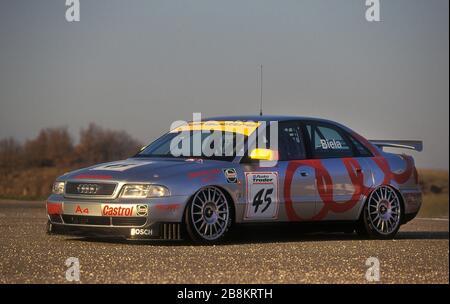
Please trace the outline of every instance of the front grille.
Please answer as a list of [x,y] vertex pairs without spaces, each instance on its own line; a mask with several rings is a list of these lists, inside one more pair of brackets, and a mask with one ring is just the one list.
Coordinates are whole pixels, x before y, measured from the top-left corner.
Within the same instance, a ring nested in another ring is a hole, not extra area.
[[65,193],[70,195],[91,196],[109,196],[113,195],[117,185],[114,183],[100,183],[78,182],[67,182],[66,185]]
[[112,225],[113,226],[143,226],[146,222],[146,217],[115,217],[93,216],[69,215],[62,215],[65,224],[70,224],[89,225],[108,226]]
[[143,226],[146,222],[146,217],[112,217],[112,225],[115,226]]
[[63,221],[68,224],[72,224],[91,225],[100,225],[109,226],[110,224],[110,217],[92,216],[69,215],[68,215],[62,215]]

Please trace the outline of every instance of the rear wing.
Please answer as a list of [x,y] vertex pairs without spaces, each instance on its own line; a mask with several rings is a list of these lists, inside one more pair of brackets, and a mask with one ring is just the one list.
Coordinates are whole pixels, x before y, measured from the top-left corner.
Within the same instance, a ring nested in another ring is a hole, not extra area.
[[423,150],[423,143],[422,141],[410,140],[369,140],[371,143],[377,146],[382,149],[384,148],[382,147],[397,148],[401,148],[414,150],[419,152]]

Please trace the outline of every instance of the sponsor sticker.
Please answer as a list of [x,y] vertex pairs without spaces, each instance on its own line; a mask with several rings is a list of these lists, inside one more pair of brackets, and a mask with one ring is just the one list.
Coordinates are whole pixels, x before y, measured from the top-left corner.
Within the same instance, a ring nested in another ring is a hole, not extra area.
[[151,236],[153,233],[152,229],[146,229],[132,228],[130,231],[130,235],[133,236]]
[[148,205],[137,205],[136,208],[136,215],[141,216],[147,216],[148,214]]
[[279,202],[278,193],[278,172],[245,172],[246,179],[247,197],[245,219],[274,219],[278,217]]
[[76,214],[89,214],[89,209],[85,207],[82,208],[80,205],[77,205],[75,211]]
[[[123,204],[111,203],[107,202],[103,203],[98,202],[96,203],[64,203],[64,214],[77,215],[102,216],[121,216],[125,217],[136,216],[147,216],[149,212],[149,208],[147,204]],[[62,209],[60,212],[62,213]]]
[[146,165],[151,163],[153,162],[134,162],[124,161],[122,162],[118,162],[106,164],[92,168],[89,170],[93,170],[114,171],[118,171],[120,172],[128,170],[134,168]]
[[228,183],[237,183],[237,174],[236,169],[232,168],[226,168],[228,169],[223,169],[224,174]]
[[118,206],[106,204],[102,206],[102,215],[105,216],[124,216],[126,217],[133,216],[133,211],[135,210],[135,206],[125,206],[127,207],[122,206]]
[[340,140],[331,139],[331,140],[324,139],[320,139],[320,144],[322,149],[326,150],[331,149],[342,149],[343,147],[343,146]]
[[260,126],[261,122],[243,121],[195,121],[178,127],[170,131],[172,133],[191,131],[213,131],[228,132],[242,134],[247,136],[251,134]]

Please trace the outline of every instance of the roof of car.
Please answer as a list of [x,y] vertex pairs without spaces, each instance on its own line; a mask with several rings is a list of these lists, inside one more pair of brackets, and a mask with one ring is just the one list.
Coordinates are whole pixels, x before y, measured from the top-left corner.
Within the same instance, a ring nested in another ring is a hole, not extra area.
[[300,116],[268,115],[234,115],[232,116],[222,116],[202,118],[203,121],[289,121],[293,120],[302,121],[314,121],[332,124],[340,127],[345,130],[354,132],[353,130],[346,126],[340,123],[331,120],[313,117]]
[[220,116],[214,117],[202,118],[202,120],[207,121],[213,120],[216,121],[235,121],[233,120],[242,121],[283,121],[298,120],[302,120],[319,121],[332,123],[337,124],[336,122],[329,120],[319,118],[300,116],[294,116],[272,115],[235,115],[233,116]]

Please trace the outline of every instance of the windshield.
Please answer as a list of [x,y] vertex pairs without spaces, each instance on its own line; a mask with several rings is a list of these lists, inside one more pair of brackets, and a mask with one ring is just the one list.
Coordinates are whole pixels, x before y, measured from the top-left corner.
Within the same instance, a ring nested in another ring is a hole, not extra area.
[[164,135],[146,147],[134,157],[157,157],[180,158],[194,158],[211,159],[228,161],[232,161],[235,156],[243,153],[244,145],[247,139],[246,135],[229,132],[208,132],[196,130],[197,131],[191,131],[171,132]]

